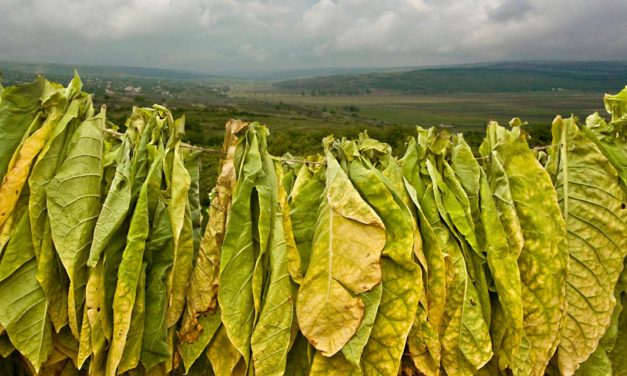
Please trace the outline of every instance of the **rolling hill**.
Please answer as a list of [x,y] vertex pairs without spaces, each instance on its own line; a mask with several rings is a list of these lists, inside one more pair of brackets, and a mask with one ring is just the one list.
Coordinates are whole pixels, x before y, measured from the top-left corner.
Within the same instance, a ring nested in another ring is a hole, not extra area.
[[473,92],[482,93],[509,92],[554,91],[568,90],[594,92],[619,91],[627,82],[627,61],[609,61],[607,62],[512,62],[465,66],[417,69],[407,71],[333,75],[280,81],[274,84],[275,88],[281,91],[311,95],[360,95],[379,91],[409,94],[425,94]]

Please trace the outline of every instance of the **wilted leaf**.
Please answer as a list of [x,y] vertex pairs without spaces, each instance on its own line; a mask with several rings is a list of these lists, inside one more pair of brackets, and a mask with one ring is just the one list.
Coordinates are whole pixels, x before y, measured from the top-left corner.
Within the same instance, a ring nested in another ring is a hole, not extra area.
[[214,313],[206,314],[202,314],[198,317],[197,324],[200,327],[198,337],[195,341],[190,343],[181,341],[179,348],[179,352],[183,360],[184,366],[186,370],[189,370],[199,357],[204,353],[217,331],[221,324],[221,312],[218,306]]
[[327,153],[327,185],[319,211],[313,243],[310,264],[298,294],[297,305],[298,321],[302,332],[313,346],[325,356],[331,356],[339,351],[356,332],[364,316],[364,304],[359,295],[372,289],[381,279],[380,254],[385,244],[385,227],[379,217],[361,197],[331,153]]
[[213,193],[209,210],[209,218],[192,274],[186,300],[186,308],[180,333],[185,342],[193,342],[198,334],[196,318],[201,314],[215,311],[217,304],[220,263],[220,250],[224,237],[228,212],[231,202],[232,193],[236,180],[234,164],[234,157],[237,141],[236,134],[248,125],[246,123],[235,121],[229,121],[226,126],[226,136],[223,147],[226,156],[221,162],[220,172]]

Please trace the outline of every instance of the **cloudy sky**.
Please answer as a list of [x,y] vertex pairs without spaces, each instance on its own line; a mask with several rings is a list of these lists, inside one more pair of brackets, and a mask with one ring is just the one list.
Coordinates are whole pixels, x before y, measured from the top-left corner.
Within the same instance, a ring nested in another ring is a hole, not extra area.
[[559,59],[592,60],[627,59],[627,0],[371,0],[103,0],[0,0],[0,61],[55,62],[75,64],[103,64],[175,68],[207,72],[242,70],[326,67],[360,67],[411,66],[528,59]]

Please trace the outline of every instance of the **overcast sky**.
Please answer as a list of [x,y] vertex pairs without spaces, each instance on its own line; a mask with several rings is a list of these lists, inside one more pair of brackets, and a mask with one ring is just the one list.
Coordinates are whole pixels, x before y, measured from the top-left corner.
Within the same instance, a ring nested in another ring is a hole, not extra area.
[[207,72],[238,70],[329,67],[363,67],[410,66],[480,62],[501,60],[546,59],[597,60],[627,59],[627,0],[327,0],[315,1],[299,0],[253,1],[219,0],[0,0],[0,60],[81,64],[103,64],[174,68]]

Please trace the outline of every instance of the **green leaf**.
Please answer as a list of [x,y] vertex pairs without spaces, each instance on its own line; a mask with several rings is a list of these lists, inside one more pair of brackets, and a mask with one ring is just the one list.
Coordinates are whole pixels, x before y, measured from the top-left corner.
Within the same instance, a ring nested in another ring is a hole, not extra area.
[[[136,201],[146,178],[150,167],[150,156],[148,150],[148,145],[156,145],[157,141],[161,139],[161,134],[164,127],[171,122],[171,117],[165,117],[168,115],[148,108],[134,108],[131,117],[127,119],[127,130],[132,141],[137,144],[134,151],[130,174],[132,183],[131,190],[131,202]],[[168,173],[166,168],[166,179]]]
[[62,163],[67,152],[67,146],[74,130],[81,122],[79,114],[90,108],[91,104],[85,96],[81,96],[70,103],[67,110],[53,131],[47,144],[43,149],[33,167],[29,180],[30,193],[29,206],[32,240],[38,263],[37,278],[49,303],[48,312],[51,320],[57,332],[68,323],[67,293],[69,281],[68,277],[60,260],[53,243],[49,217],[47,211],[47,202],[46,188],[57,172]]
[[230,341],[224,326],[220,326],[211,342],[207,351],[207,355],[214,371],[217,376],[225,375],[232,375],[237,376],[246,374],[245,362],[244,362],[240,352]]
[[311,255],[312,243],[316,226],[318,209],[321,203],[325,186],[325,168],[317,165],[313,166],[304,164],[299,171],[290,194],[288,203],[290,211],[290,219],[296,247],[299,255],[300,265],[300,273],[293,272],[298,275],[304,275],[308,268]]
[[235,167],[238,172],[231,210],[229,214],[224,240],[222,246],[222,258],[220,264],[220,270],[218,299],[222,310],[222,321],[230,340],[243,357],[247,366],[250,358],[250,343],[254,325],[259,314],[264,270],[260,255],[267,250],[272,207],[268,207],[270,190],[264,169],[262,156],[265,139],[261,133],[268,131],[258,125],[247,129],[245,137],[240,138],[235,155]]
[[85,296],[84,291],[88,276],[87,261],[93,231],[100,208],[100,185],[102,173],[103,133],[105,114],[102,110],[99,115],[87,119],[78,126],[67,147],[67,155],[54,179],[46,186],[47,206],[54,245],[70,279],[70,285],[68,297],[68,313],[70,326],[77,339]]
[[627,87],[615,95],[605,94],[604,100],[606,111],[612,115],[610,123],[608,123],[596,113],[589,116],[586,120],[586,127],[581,128],[587,137],[593,141],[617,171],[622,183],[623,187],[627,192]]
[[499,369],[511,368],[515,361],[515,356],[520,344],[523,327],[523,312],[522,291],[517,251],[510,247],[506,233],[498,213],[494,198],[484,171],[482,170],[480,176],[480,190],[479,194],[481,211],[480,215],[481,223],[486,230],[485,235],[488,266],[495,284],[496,292],[506,320],[504,324],[507,328],[504,334],[505,338],[502,343],[498,341],[501,346],[493,346],[497,359]]
[[475,159],[471,149],[464,139],[463,134],[460,133],[455,136],[451,156],[451,166],[460,184],[467,195],[468,200],[473,219],[477,219],[479,212],[480,169],[478,162]]
[[31,224],[35,254],[39,256],[39,250],[41,242],[43,242],[42,235],[47,216],[46,199],[46,188],[57,172],[62,163],[67,152],[67,146],[75,129],[83,120],[78,117],[93,106],[86,95],[79,98],[72,100],[67,109],[53,129],[47,142],[34,164],[28,181],[31,195],[29,202],[29,210],[31,218]]
[[285,375],[309,375],[311,367],[314,350],[305,337],[299,332],[288,354]]
[[31,254],[31,260],[22,266],[8,278],[0,282],[0,299],[3,303],[0,307],[0,324],[5,328],[8,335],[16,349],[27,358],[37,372],[43,363],[47,360],[52,351],[52,332],[50,322],[47,315],[47,302],[41,288],[37,282],[36,277],[37,266],[32,246],[25,245],[23,252]]
[[612,164],[617,171],[624,187],[627,186],[627,137],[624,135],[626,131],[617,134],[613,126],[607,123],[598,113],[594,113],[586,118],[586,126],[581,129],[588,138],[593,141],[604,155]]
[[151,167],[146,180],[143,185],[133,214],[128,233],[127,241],[117,273],[117,282],[113,299],[113,332],[106,367],[106,375],[115,375],[126,348],[127,341],[131,327],[135,303],[137,296],[137,288],[141,274],[143,257],[147,239],[149,235],[150,220],[156,201],[161,179],[162,159],[162,150],[150,148],[152,160]]
[[129,224],[132,218],[128,218],[124,226],[113,237],[111,242],[107,245],[103,254],[102,269],[100,280],[98,299],[98,304],[93,306],[100,308],[101,312],[98,316],[105,336],[110,343],[113,335],[113,303],[118,280],[118,268],[121,262],[124,250],[126,246]]
[[434,190],[441,216],[452,231],[456,230],[461,234],[475,252],[479,252],[479,246],[476,238],[474,222],[473,221],[469,201],[459,182],[454,176],[454,172],[445,160],[441,159],[435,160],[430,158],[426,160],[426,166],[433,185],[438,188]]
[[[627,294],[623,291],[621,295],[621,305],[623,306],[623,310],[620,315],[617,325],[617,337],[612,350],[609,354],[612,366],[612,369],[616,371],[616,374],[620,374],[626,370],[627,370],[627,359],[624,355],[627,350],[627,310],[624,309],[627,307]],[[627,273],[623,273],[624,276],[627,276]]]
[[[432,373],[435,357],[441,356],[442,367],[449,374],[473,374],[490,360],[492,354],[491,343],[488,331],[483,304],[471,277],[484,272],[473,263],[481,256],[476,252],[469,252],[465,239],[473,239],[474,230],[470,201],[461,184],[443,158],[445,150],[451,145],[448,132],[426,131],[419,129],[418,143],[412,142],[403,160],[404,176],[407,182],[408,190],[417,208],[423,237],[425,257],[428,263],[427,306],[427,320],[415,334],[429,335],[420,342],[414,342],[411,346],[417,350],[428,349],[430,353],[420,357],[413,356],[414,364]],[[470,182],[464,184],[472,193],[475,177],[469,175],[471,161],[462,160],[462,165],[455,168],[462,171]],[[440,351],[435,337],[428,330],[435,330],[439,333]],[[480,280],[479,286],[486,288],[484,282]],[[458,155],[457,164],[461,164]]]
[[0,108],[0,145],[0,181],[4,178],[11,159],[16,149],[22,141],[31,124],[36,118],[40,109],[40,101],[46,80],[42,77],[38,77],[35,81],[31,83],[13,86],[7,88],[1,93]]
[[56,122],[60,116],[58,107],[53,107],[51,116],[47,117],[42,126],[25,139],[19,146],[8,166],[8,169],[0,187],[0,229],[2,229],[14,208],[26,183],[33,163],[35,159],[45,145],[50,135],[54,128]]
[[151,232],[146,246],[144,258],[147,263],[145,321],[144,334],[142,347],[141,361],[146,369],[150,369],[157,364],[172,358],[172,353],[167,340],[167,327],[165,319],[165,315],[167,304],[167,294],[166,277],[168,269],[172,267],[173,250],[172,229],[164,198],[160,195],[156,208]]
[[[26,203],[28,200],[28,195],[24,195],[20,198],[19,209],[13,214],[20,217],[0,259],[0,282],[6,279],[10,276],[23,265],[32,259],[34,255],[34,251],[28,252],[32,250],[30,224],[28,212],[26,209]],[[25,251],[25,243],[29,251]]]
[[489,166],[486,166],[485,172],[487,176],[500,220],[504,228],[508,238],[508,242],[514,254],[518,257],[522,251],[524,240],[521,225],[516,211],[516,207],[513,199],[509,180],[501,163],[495,155],[494,159],[490,157],[494,154],[486,154],[485,157],[491,159]]
[[171,172],[171,183],[169,187],[171,191],[171,196],[168,208],[172,228],[174,248],[173,266],[168,276],[168,304],[166,312],[166,321],[168,328],[174,326],[183,312],[187,287],[192,273],[194,249],[193,236],[193,226],[188,198],[188,193],[191,183],[191,178],[184,165],[180,150],[180,142],[174,146],[172,153],[172,164],[167,166],[167,170]]
[[144,335],[145,315],[145,298],[146,276],[146,263],[142,263],[132,314],[130,325],[123,354],[118,367],[118,373],[122,373],[135,368],[139,362],[142,349],[142,343]]
[[411,360],[418,371],[427,376],[438,375],[440,370],[441,347],[438,334],[437,329],[432,326],[428,320],[427,313],[423,307],[419,304],[416,314],[413,325],[407,340],[407,346]]
[[341,350],[355,333],[364,317],[364,304],[359,294],[369,291],[381,280],[380,254],[385,244],[385,226],[377,214],[360,196],[331,153],[327,153],[327,184],[319,211],[313,243],[311,261],[303,282],[298,292],[297,303],[297,317],[302,332],[312,345],[326,356],[331,356]]
[[569,271],[566,281],[566,297],[568,306],[558,351],[559,370],[566,375],[572,375],[581,363],[593,353],[610,324],[615,303],[614,289],[623,267],[623,260],[627,252],[627,210],[623,209],[627,198],[618,183],[616,171],[593,143],[580,133],[575,119],[564,119],[557,117],[553,123],[554,145],[561,142],[564,146],[550,154],[550,161],[547,169],[555,174],[557,195],[566,221],[568,233]]
[[[612,314],[610,325],[605,333],[599,342],[599,344],[595,350],[586,361],[584,361],[576,371],[574,375],[588,375],[611,376],[613,375],[613,368],[611,360],[609,356],[613,350],[618,336],[618,325],[620,316],[624,308],[620,301],[617,301]],[[622,368],[616,368],[617,372]],[[620,300],[620,294],[618,296]]]
[[[215,375],[209,359],[205,356],[199,358],[197,362],[195,362],[193,366],[187,371],[186,375],[193,376],[213,376]],[[175,372],[174,374],[180,375],[183,372]]]
[[102,351],[106,341],[99,318],[100,312],[100,304],[99,295],[100,280],[102,277],[102,263],[99,263],[96,268],[90,268],[88,280],[86,288],[86,299],[79,341],[79,346],[76,363],[78,368],[81,368],[87,359],[94,353],[90,367],[97,363],[99,364],[102,359]]
[[489,123],[484,149],[492,150],[492,164],[496,159],[500,162],[508,179],[512,198],[521,227],[524,240],[524,244],[518,260],[518,266],[520,271],[524,312],[524,330],[530,346],[528,356],[515,364],[514,373],[537,375],[542,374],[557,347],[560,336],[560,328],[565,307],[566,279],[568,256],[566,237],[566,228],[549,175],[539,163],[529,148],[519,127],[514,127],[510,132],[494,123]]
[[424,184],[420,175],[420,164],[418,158],[418,152],[415,139],[411,139],[406,153],[402,160],[403,177],[406,189],[416,209],[420,232],[422,236],[423,250],[426,260],[426,286],[427,316],[430,324],[437,332],[439,329],[446,303],[446,268],[445,255],[441,248],[436,235],[430,223],[425,216],[420,200],[424,194]]
[[88,261],[88,265],[92,267],[95,266],[105,248],[115,233],[120,227],[126,217],[131,204],[131,173],[133,146],[129,136],[126,135],[120,150],[119,160],[117,164],[114,177],[98,217],[95,227]]
[[378,284],[370,291],[363,294],[362,299],[365,305],[365,312],[363,321],[355,334],[349,341],[342,350],[343,356],[356,368],[360,368],[360,361],[365,347],[370,337],[374,324],[380,303],[383,291],[382,285]]
[[281,217],[287,256],[287,265],[288,271],[293,281],[298,284],[302,283],[304,275],[300,255],[297,248],[293,233],[287,194],[283,182],[284,181],[283,170],[279,162],[275,162],[275,166],[277,181],[282,183],[277,186],[277,198]]
[[266,153],[264,159],[264,166],[269,178],[274,184],[273,202],[275,207],[273,222],[270,238],[269,250],[266,254],[267,259],[268,274],[257,322],[252,333],[251,342],[254,371],[259,374],[281,374],[285,372],[287,354],[292,341],[290,337],[294,312],[292,289],[288,272],[287,246],[285,238],[283,212],[279,206],[278,197],[278,190],[282,188],[281,182],[274,173],[275,166]]
[[185,156],[184,161],[185,168],[187,169],[190,176],[190,187],[188,191],[188,199],[190,207],[193,232],[194,257],[196,257],[203,236],[202,227],[202,210],[200,200],[200,188],[199,183],[201,166],[201,158],[200,160],[201,151],[194,151]]
[[441,249],[447,256],[447,298],[446,305],[440,328],[440,338],[442,349],[442,365],[448,375],[456,375],[473,374],[489,361],[492,356],[492,351],[488,328],[484,320],[477,292],[469,277],[465,260],[456,239],[439,217],[432,185],[426,191],[421,203],[424,213],[435,233]]
[[[460,183],[456,178],[452,169],[446,161],[440,158],[433,158],[429,157],[426,161],[426,166],[434,188],[434,194],[440,215],[452,233],[459,241],[460,248],[465,260],[467,272],[476,290],[485,323],[489,326],[491,318],[490,310],[491,308],[486,275],[483,266],[485,257],[476,235],[477,231],[472,214],[470,202]],[[471,195],[477,195],[473,191]],[[468,249],[472,248],[473,252]]]
[[471,216],[467,217],[471,226],[474,225],[474,233],[478,248],[475,252],[469,252],[469,263],[472,268],[471,276],[478,291],[485,322],[489,327],[491,322],[491,306],[488,282],[489,267],[486,262],[486,232],[480,217],[479,198],[479,193],[481,182],[481,169],[469,146],[465,141],[462,134],[456,134],[453,139],[453,145],[450,166],[443,161],[444,170],[443,175],[445,180],[458,198],[467,206],[466,213],[470,212]]

